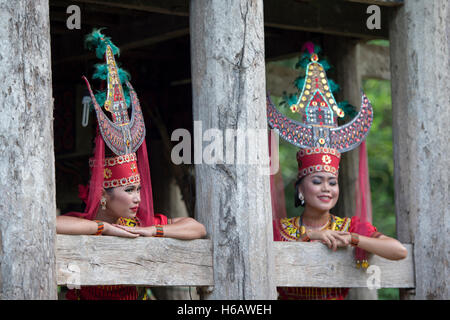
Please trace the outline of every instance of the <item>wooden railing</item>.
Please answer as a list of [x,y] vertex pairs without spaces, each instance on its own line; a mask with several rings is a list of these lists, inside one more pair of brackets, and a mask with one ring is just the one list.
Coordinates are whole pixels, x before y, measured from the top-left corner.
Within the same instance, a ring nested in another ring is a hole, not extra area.
[[[130,239],[106,236],[79,236],[57,235],[57,285],[108,285],[125,284],[143,286],[213,286],[212,241],[203,239],[188,241],[164,238],[144,238]],[[413,245],[405,244],[408,251],[408,258],[398,261],[392,261],[373,255],[369,261],[373,267],[366,271],[355,267],[352,248],[339,249],[334,253],[320,243],[273,242],[275,262],[275,282],[277,286],[351,287],[368,287],[374,277],[378,277],[380,287],[403,288],[413,288],[415,285],[413,259]]]

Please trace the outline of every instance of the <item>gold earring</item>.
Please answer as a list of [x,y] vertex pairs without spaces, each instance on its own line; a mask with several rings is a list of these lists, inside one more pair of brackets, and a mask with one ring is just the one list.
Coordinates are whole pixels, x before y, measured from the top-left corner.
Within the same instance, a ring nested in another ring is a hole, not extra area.
[[100,202],[102,210],[106,210],[106,198],[102,197],[102,198]]

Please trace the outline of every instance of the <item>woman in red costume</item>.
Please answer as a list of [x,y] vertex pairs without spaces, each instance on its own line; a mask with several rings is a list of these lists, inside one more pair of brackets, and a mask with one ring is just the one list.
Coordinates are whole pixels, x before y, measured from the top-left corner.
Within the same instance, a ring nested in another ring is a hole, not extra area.
[[[305,44],[307,51],[303,56],[306,73],[305,78],[298,81],[301,94],[290,101],[291,111],[303,114],[303,122],[298,122],[288,118],[279,112],[268,97],[268,116],[269,126],[276,131],[283,139],[300,148],[297,153],[298,173],[295,185],[296,194],[295,206],[304,206],[303,215],[292,218],[279,218],[274,221],[274,241],[314,241],[321,242],[333,251],[340,247],[354,246],[357,267],[368,268],[368,262],[365,257],[366,251],[391,260],[404,259],[407,255],[407,249],[397,240],[382,234],[367,220],[364,208],[368,207],[364,196],[361,205],[361,210],[357,216],[340,218],[329,212],[336,204],[339,196],[338,173],[341,153],[354,149],[361,144],[366,137],[372,123],[373,111],[368,99],[363,94],[361,109],[353,120],[342,126],[337,126],[337,117],[343,117],[344,113],[333,97],[331,80],[327,80],[325,72],[328,65],[319,63],[317,47],[311,44]],[[317,299],[321,300],[344,299],[348,293],[348,288],[306,288],[278,287],[279,299]],[[360,179],[368,178],[364,174],[364,160],[360,158]],[[365,148],[360,154],[365,155]]]
[[[117,66],[114,57],[120,50],[97,29],[86,38],[88,48],[95,48],[97,57],[106,59],[104,65],[96,65],[97,71],[93,77],[107,81],[107,92],[94,95],[88,81],[84,78],[88,87],[97,117],[98,123],[94,154],[89,163],[91,170],[91,177],[88,187],[80,186],[80,197],[86,204],[85,212],[70,212],[57,218],[56,227],[57,234],[86,235],[102,235],[132,238],[141,237],[167,237],[185,240],[203,238],[206,234],[205,227],[194,219],[186,217],[169,219],[163,214],[154,214],[151,181],[145,137],[145,124],[137,96],[128,80],[128,74]],[[141,298],[140,290],[133,286],[115,285],[113,286],[86,286],[79,289],[69,290],[66,296],[69,299],[88,299],[92,300],[105,299],[135,300]],[[107,116],[99,104],[99,100],[111,115]],[[129,106],[132,110],[130,119],[128,111]],[[121,86],[126,82],[126,88]]]

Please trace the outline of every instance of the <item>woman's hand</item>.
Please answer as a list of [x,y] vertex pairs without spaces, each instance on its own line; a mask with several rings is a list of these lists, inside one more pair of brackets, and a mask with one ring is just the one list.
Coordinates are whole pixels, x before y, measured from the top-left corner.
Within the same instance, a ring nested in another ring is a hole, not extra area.
[[320,241],[334,251],[336,251],[338,247],[347,247],[350,243],[350,233],[348,232],[328,230],[322,230],[318,231],[312,230],[307,230],[308,237],[312,240],[318,240]]
[[104,230],[102,234],[102,235],[115,236],[129,238],[136,238],[141,234],[137,233],[129,232],[128,230],[121,228],[122,226],[117,225],[104,222]]
[[[161,226],[163,227],[164,237],[177,239],[184,240],[190,240],[202,238],[206,236],[206,231],[204,226],[200,223],[194,219],[189,217],[178,217],[172,219],[172,223]],[[135,234],[147,237],[151,237],[156,235],[156,226],[142,227],[131,227],[119,225],[114,225],[114,226],[123,230],[124,231]]]
[[113,227],[117,227],[116,228],[128,233],[135,235],[136,237],[138,236],[151,237],[155,235],[156,231],[156,230],[155,226],[145,227],[132,227],[114,224]]

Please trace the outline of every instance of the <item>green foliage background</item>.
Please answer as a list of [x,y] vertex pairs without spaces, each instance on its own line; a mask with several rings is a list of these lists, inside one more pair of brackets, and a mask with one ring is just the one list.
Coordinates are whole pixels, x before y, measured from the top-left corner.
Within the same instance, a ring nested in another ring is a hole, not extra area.
[[[367,139],[367,147],[369,167],[372,206],[373,222],[380,232],[392,237],[396,237],[396,221],[394,200],[393,159],[392,126],[392,115],[391,90],[390,81],[368,79],[363,82],[363,87],[366,94],[369,98],[374,108],[374,119],[370,134]],[[395,299],[399,299],[399,290],[392,288],[385,288],[378,290],[379,300]]]

